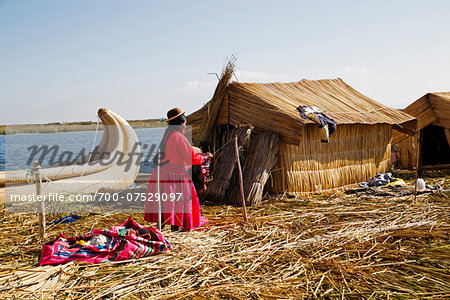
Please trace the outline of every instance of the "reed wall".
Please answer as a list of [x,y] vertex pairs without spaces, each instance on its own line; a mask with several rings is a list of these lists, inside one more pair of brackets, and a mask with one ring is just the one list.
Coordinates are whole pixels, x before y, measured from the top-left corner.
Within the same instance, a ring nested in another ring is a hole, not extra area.
[[417,134],[414,136],[410,136],[404,139],[398,143],[399,161],[399,167],[402,169],[414,169],[417,163],[417,155],[416,157],[418,144],[417,138]]
[[[269,132],[261,133],[252,135],[248,149],[245,153],[245,157],[242,168],[243,182],[243,186],[246,205],[256,205],[260,204],[263,198],[263,192],[267,182],[270,177],[272,168],[273,168],[277,159],[278,150],[280,143],[279,135]],[[240,194],[239,174],[235,168],[228,193],[226,203],[233,205],[242,205]]]
[[319,128],[315,125],[309,125],[305,126],[303,138],[299,145],[282,143],[279,150],[277,163],[272,171],[272,179],[268,187],[272,193],[287,192],[299,194],[308,194],[335,189],[366,180],[378,172],[387,172],[390,167],[390,155],[392,131],[392,124],[379,124],[371,125],[355,124],[353,125],[340,125],[336,133],[331,136],[329,143],[320,143]]

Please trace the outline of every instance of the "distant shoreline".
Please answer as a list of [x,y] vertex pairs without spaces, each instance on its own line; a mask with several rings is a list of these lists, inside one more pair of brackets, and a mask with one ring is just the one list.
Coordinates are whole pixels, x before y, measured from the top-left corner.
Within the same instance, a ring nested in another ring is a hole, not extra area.
[[[11,125],[0,125],[0,135],[22,134],[43,133],[73,132],[74,131],[95,131],[97,126],[97,122],[86,121],[82,122],[53,123],[43,124],[33,124]],[[151,119],[147,120],[129,120],[127,121],[134,129],[147,128],[165,127],[166,123],[162,120]],[[103,130],[103,124],[99,123],[99,130]]]

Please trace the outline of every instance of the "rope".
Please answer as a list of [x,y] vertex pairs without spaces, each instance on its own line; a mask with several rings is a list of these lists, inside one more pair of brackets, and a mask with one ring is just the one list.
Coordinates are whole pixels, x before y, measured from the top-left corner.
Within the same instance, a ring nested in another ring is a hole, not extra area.
[[54,185],[54,182],[43,173],[40,173],[41,177],[41,182],[42,180],[42,176],[45,177],[45,178],[47,181],[45,185],[44,187],[43,185],[43,190],[49,183],[53,183]]
[[[90,159],[95,145],[98,132],[99,124],[100,120],[98,116],[97,117],[97,123],[96,130],[93,143],[89,157],[88,161],[88,163]],[[34,173],[32,169],[28,169],[26,175],[26,179],[27,183],[34,183]],[[54,182],[43,173],[41,171],[41,179],[43,175],[44,178],[45,176],[46,181],[47,181],[43,187],[44,188],[50,183],[55,184],[55,182]],[[62,172],[67,165],[64,165],[61,169],[56,175],[57,176]],[[88,164],[86,164],[86,168],[85,169],[80,176],[80,177],[84,175],[84,174],[87,169]],[[30,175],[33,175],[31,180],[28,179]],[[64,191],[62,192],[66,192],[68,191]]]
[[[59,187],[57,184],[57,182],[54,182],[44,174],[43,173],[39,173],[41,174],[41,184],[42,182],[42,177],[44,177],[45,178],[47,182],[43,185],[42,189],[44,190],[47,186],[47,185],[51,183],[52,184],[53,184],[57,185],[61,192],[64,193],[68,194],[73,193],[75,192],[71,191],[67,191],[60,188]],[[74,193],[77,193],[81,191],[83,189],[81,189]]]
[[[219,159],[219,158],[222,153],[220,154],[216,157],[215,158],[216,153],[217,153],[228,144],[233,141],[234,141],[234,138],[232,138],[229,140],[223,145],[213,153],[213,155],[215,159]],[[239,152],[239,155],[242,160],[246,160],[245,159],[241,152]],[[215,166],[211,173],[215,173],[214,172],[217,166],[216,164]]]
[[[57,182],[54,182],[50,179],[44,174],[41,173],[41,174],[47,181],[45,185],[44,184],[43,189],[49,184],[53,184],[57,185]],[[87,187],[83,187],[75,192],[74,191],[70,191],[64,190],[60,188],[61,192],[69,194],[69,193],[74,194],[84,191],[82,190],[86,188]],[[131,183],[128,187],[123,189],[119,191],[113,192],[116,193],[120,193],[128,189],[133,186],[133,183]],[[105,182],[105,180],[101,180],[100,182]]]
[[[100,120],[98,116],[97,117],[97,121],[96,130],[93,143],[89,157],[89,158],[86,164],[86,168],[85,168],[80,176],[81,177],[82,177],[87,169],[89,160],[90,160],[96,140],[99,126],[99,120]],[[64,170],[67,165],[64,165],[61,169],[55,176],[56,177]],[[44,175],[50,183],[51,182],[52,182],[48,177]]]
[[[98,118],[97,116],[97,123],[96,130],[93,143],[89,157],[87,161],[88,162],[89,162],[93,152],[96,142],[98,131],[100,120],[99,116]],[[41,172],[41,176],[45,177],[45,178],[47,181],[43,188],[44,188],[49,184],[56,184],[58,183],[54,182],[44,174],[42,173]],[[128,189],[133,185],[133,182],[130,186],[116,193],[119,193]],[[72,192],[66,191],[61,189],[62,192],[69,193],[74,193]],[[87,168],[86,166],[86,168],[80,176],[81,177],[83,176]],[[76,193],[80,192],[85,188],[80,188]],[[63,170],[61,170],[58,174],[62,171]],[[88,164],[85,165],[88,166]]]
[[[217,152],[218,152],[229,143],[234,140],[234,139],[235,138],[231,139],[228,141],[226,143],[213,153],[213,155],[214,157]],[[240,157],[243,159],[245,159],[243,155],[241,154],[243,153],[240,153]]]
[[[33,183],[34,183],[34,172],[31,168],[27,170],[26,177],[26,182],[30,184]],[[32,176],[31,178],[33,179],[29,180],[28,177],[29,175],[33,175]]]
[[[86,164],[86,167],[81,174],[80,177],[82,177],[87,169],[89,165],[88,164],[92,155],[96,142],[98,131],[100,120],[100,119],[97,115],[97,122],[96,129],[93,142],[91,149],[91,151]],[[55,182],[54,182],[43,173],[40,175],[45,177],[47,181],[44,187],[42,188],[45,188],[49,183],[56,184]],[[58,173],[56,176],[59,175],[66,166],[66,164]],[[69,193],[68,191],[61,190],[64,192]],[[79,192],[83,189],[81,189],[77,192]]]
[[[232,138],[223,145],[213,153],[213,155],[214,159],[218,160],[220,157],[222,153],[221,153],[216,157],[215,155],[223,148],[229,143],[235,139],[233,138]],[[214,168],[211,173],[215,173],[214,172],[217,167],[217,165],[215,165]]]
[[213,153],[213,156],[215,156],[215,154],[221,150],[223,148],[229,143],[235,139],[231,139],[228,141]]
[[81,174],[80,177],[82,177],[86,171],[89,165],[89,162],[93,152],[96,142],[98,131],[100,120],[100,119],[97,115],[97,122],[95,134],[93,143],[91,149],[86,165],[86,167]]

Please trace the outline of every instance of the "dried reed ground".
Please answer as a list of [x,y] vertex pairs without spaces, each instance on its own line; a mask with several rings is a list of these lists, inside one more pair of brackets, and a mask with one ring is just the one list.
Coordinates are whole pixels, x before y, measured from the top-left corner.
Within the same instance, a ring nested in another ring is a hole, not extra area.
[[[200,231],[173,233],[164,230],[164,234],[174,247],[173,252],[130,262],[95,265],[73,264],[54,267],[36,267],[41,243],[37,236],[36,217],[28,215],[2,214],[0,238],[0,298],[58,298],[97,299],[101,298],[172,299],[189,298],[204,299],[290,299],[323,297],[332,298],[450,298],[450,247],[449,242],[450,222],[449,193],[418,196],[415,202],[411,196],[399,198],[346,195],[320,196],[298,199],[274,199],[248,209],[250,223],[241,224],[241,209],[227,206],[202,206],[203,213],[210,221],[209,227]],[[108,228],[125,220],[130,214],[98,214],[86,216],[73,224],[61,224],[48,228],[49,239],[61,232],[68,236],[83,234],[94,228]],[[450,178],[432,179],[449,188]],[[142,214],[133,214],[133,219],[145,225]]]

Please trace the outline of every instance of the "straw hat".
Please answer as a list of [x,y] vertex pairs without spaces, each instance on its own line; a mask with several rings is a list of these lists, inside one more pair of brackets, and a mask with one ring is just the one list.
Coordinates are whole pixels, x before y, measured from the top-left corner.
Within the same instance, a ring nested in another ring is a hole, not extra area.
[[171,120],[176,118],[181,115],[185,113],[185,111],[181,111],[181,109],[177,107],[172,109],[167,112],[167,120],[164,122],[169,122]]

